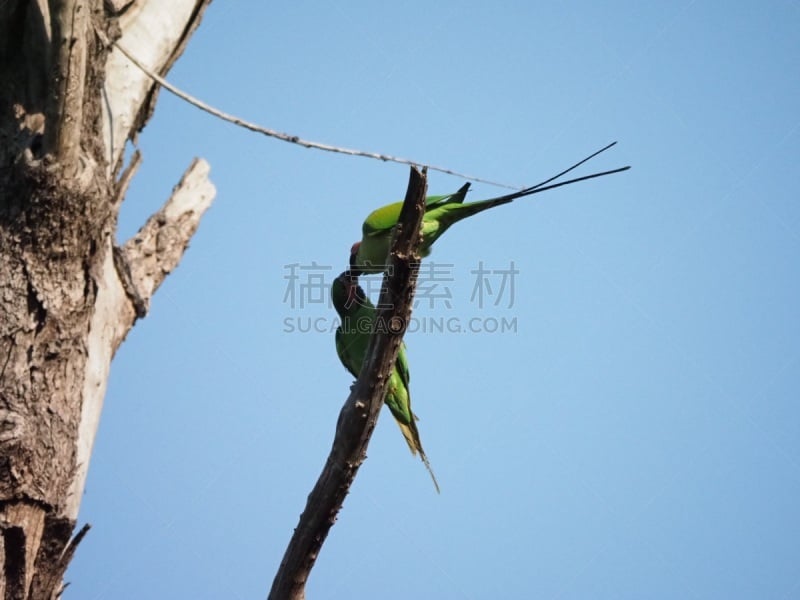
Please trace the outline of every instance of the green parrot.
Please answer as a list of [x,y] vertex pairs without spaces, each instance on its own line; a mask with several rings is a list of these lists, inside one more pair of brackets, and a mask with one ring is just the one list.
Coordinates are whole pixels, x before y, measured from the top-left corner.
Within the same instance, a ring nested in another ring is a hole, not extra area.
[[[343,365],[354,377],[358,378],[365,356],[376,314],[376,309],[357,282],[356,277],[345,271],[334,280],[331,291],[333,305],[342,321],[335,334],[337,353]],[[395,365],[390,375],[385,398],[385,403],[394,417],[413,455],[419,454],[434,483],[437,493],[439,489],[438,483],[422,446],[416,423],[417,418],[411,410],[409,387],[410,374],[404,343],[399,350]]]
[[[420,256],[425,257],[429,255],[432,246],[452,225],[461,220],[493,207],[509,203],[516,199],[580,181],[616,173],[627,170],[629,166],[572,179],[563,182],[547,185],[616,144],[613,142],[560,173],[538,184],[507,195],[471,203],[463,203],[471,183],[466,183],[457,192],[447,195],[427,196],[422,228],[422,241],[419,247]],[[403,202],[396,202],[377,209],[371,213],[363,223],[361,241],[354,244],[351,249],[350,268],[356,275],[384,272],[390,249],[394,228],[398,221]]]

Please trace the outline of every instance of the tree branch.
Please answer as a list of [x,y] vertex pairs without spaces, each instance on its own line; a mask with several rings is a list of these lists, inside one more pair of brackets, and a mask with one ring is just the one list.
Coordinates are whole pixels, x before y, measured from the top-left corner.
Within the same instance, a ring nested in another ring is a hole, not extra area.
[[366,457],[366,450],[383,403],[387,382],[395,361],[410,316],[419,262],[416,252],[421,239],[420,228],[425,208],[426,174],[412,167],[407,192],[397,228],[389,261],[390,266],[384,281],[376,319],[389,325],[372,334],[366,354],[366,362],[341,411],[332,448],[322,472],[308,499],[275,578],[269,596],[269,600],[302,600],[307,579],[329,531],[333,524],[359,468]]
[[209,165],[204,161],[195,158],[168,200],[122,248],[114,247],[110,238],[104,240],[103,263],[98,266],[97,285],[97,296],[89,328],[90,334],[86,343],[90,360],[85,377],[77,445],[76,468],[62,513],[70,519],[76,518],[83,494],[92,448],[100,418],[109,370],[112,357],[137,319],[145,316],[151,297],[166,277],[179,263],[202,216],[215,196],[215,188],[208,179]]
[[[122,35],[120,42],[138,56],[148,69],[161,75],[166,74],[185,48],[191,35],[200,23],[204,12],[212,0],[138,0],[123,11],[118,20]],[[107,59],[104,84],[103,123],[103,134],[109,173],[116,175],[121,167],[126,141],[133,138],[145,125],[151,116],[157,95],[158,86],[149,76],[131,65],[130,61],[116,47],[112,47]],[[105,45],[111,45],[112,41],[101,34],[100,38]]]
[[215,186],[208,180],[209,166],[205,160],[195,159],[185,173],[170,197],[161,209],[150,217],[140,230],[119,249],[115,258],[116,267],[126,293],[133,303],[138,317],[144,316],[151,297],[169,273],[176,267],[198,226],[202,216],[210,205],[216,193]]
[[149,119],[157,86],[119,54],[109,57],[111,49],[101,42],[126,34],[125,41],[137,51],[149,51],[147,65],[163,75],[180,53],[210,0],[136,0],[132,3],[110,1],[120,17],[103,14],[101,0],[0,0],[0,235],[0,509],[0,596],[5,600],[56,599],[61,593],[64,572],[85,529],[70,542],[81,503],[113,354],[168,273],[175,268],[215,193],[205,161],[195,161],[165,204],[120,252],[113,249],[120,203],[139,162],[136,157],[117,182],[127,137]]
[[126,195],[131,182],[142,162],[142,153],[137,149],[133,154],[130,161],[123,171],[115,185],[114,196],[112,204],[116,205],[120,204]]

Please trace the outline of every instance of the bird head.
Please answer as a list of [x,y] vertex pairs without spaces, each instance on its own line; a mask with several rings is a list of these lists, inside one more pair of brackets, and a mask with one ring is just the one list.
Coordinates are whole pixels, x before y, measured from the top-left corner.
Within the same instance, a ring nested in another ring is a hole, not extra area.
[[331,291],[333,304],[339,314],[342,315],[352,308],[365,305],[368,303],[365,293],[358,283],[358,275],[351,270],[349,270],[340,274],[334,281]]

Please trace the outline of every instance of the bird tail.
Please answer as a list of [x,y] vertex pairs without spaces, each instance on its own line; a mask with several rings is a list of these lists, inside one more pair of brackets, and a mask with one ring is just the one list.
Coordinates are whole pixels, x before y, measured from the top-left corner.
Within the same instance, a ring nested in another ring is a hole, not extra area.
[[420,457],[424,465],[429,473],[436,490],[437,494],[440,494],[440,488],[438,482],[432,469],[429,461],[426,455],[420,445],[419,451]]
[[404,438],[408,445],[412,455],[416,456],[418,449],[418,437],[413,436],[415,432],[408,426],[396,419],[395,419],[402,433]]
[[[413,420],[409,426],[396,420],[413,456],[416,456],[419,452],[420,458],[431,477],[437,493],[440,493],[440,488],[438,482],[432,469],[429,461],[422,447],[418,431],[416,425]],[[416,420],[415,414],[413,419]]]
[[620,172],[630,169],[630,166],[623,167],[611,170],[596,173],[556,183],[552,183],[596,156],[617,144],[616,140],[557,174],[537,184],[513,193],[484,201],[492,206],[509,202],[521,197],[526,196],[582,181]]
[[537,184],[509,194],[472,203],[463,204],[468,187],[464,186],[451,197],[458,200],[460,205],[457,210],[442,214],[439,218],[442,224],[437,236],[441,235],[449,226],[458,221],[493,207],[509,203],[519,198],[578,182],[628,170],[629,166],[607,171],[600,172],[556,183],[551,183],[572,171],[594,157],[615,145],[616,141],[606,146],[557,174]]

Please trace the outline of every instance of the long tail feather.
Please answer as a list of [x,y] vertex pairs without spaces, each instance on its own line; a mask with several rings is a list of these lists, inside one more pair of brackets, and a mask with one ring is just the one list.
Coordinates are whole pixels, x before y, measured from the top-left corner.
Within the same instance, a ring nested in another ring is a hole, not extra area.
[[437,480],[431,467],[427,457],[421,447],[419,449],[420,457],[430,475],[436,490],[437,494],[440,494],[440,488]]
[[[439,485],[428,459],[422,447],[418,431],[415,424],[412,426],[407,425],[395,419],[407,443],[412,454],[416,456],[418,452],[425,467],[429,473],[434,484],[437,493],[440,493]],[[413,417],[416,419],[416,415]]]
[[617,144],[618,142],[614,141],[568,168],[533,187],[534,188],[543,186],[559,178],[583,164]]
[[414,433],[410,427],[395,419],[395,420],[399,427],[404,438],[408,445],[412,455],[416,456],[418,449],[418,439],[414,437]]
[[594,178],[613,174],[628,170],[631,166],[627,166],[615,169],[592,174],[549,185],[547,185],[575,169],[603,152],[617,144],[616,140],[557,174],[535,185],[528,187],[516,192],[485,201],[500,204],[511,201],[517,198],[530,195],[574,183]]

